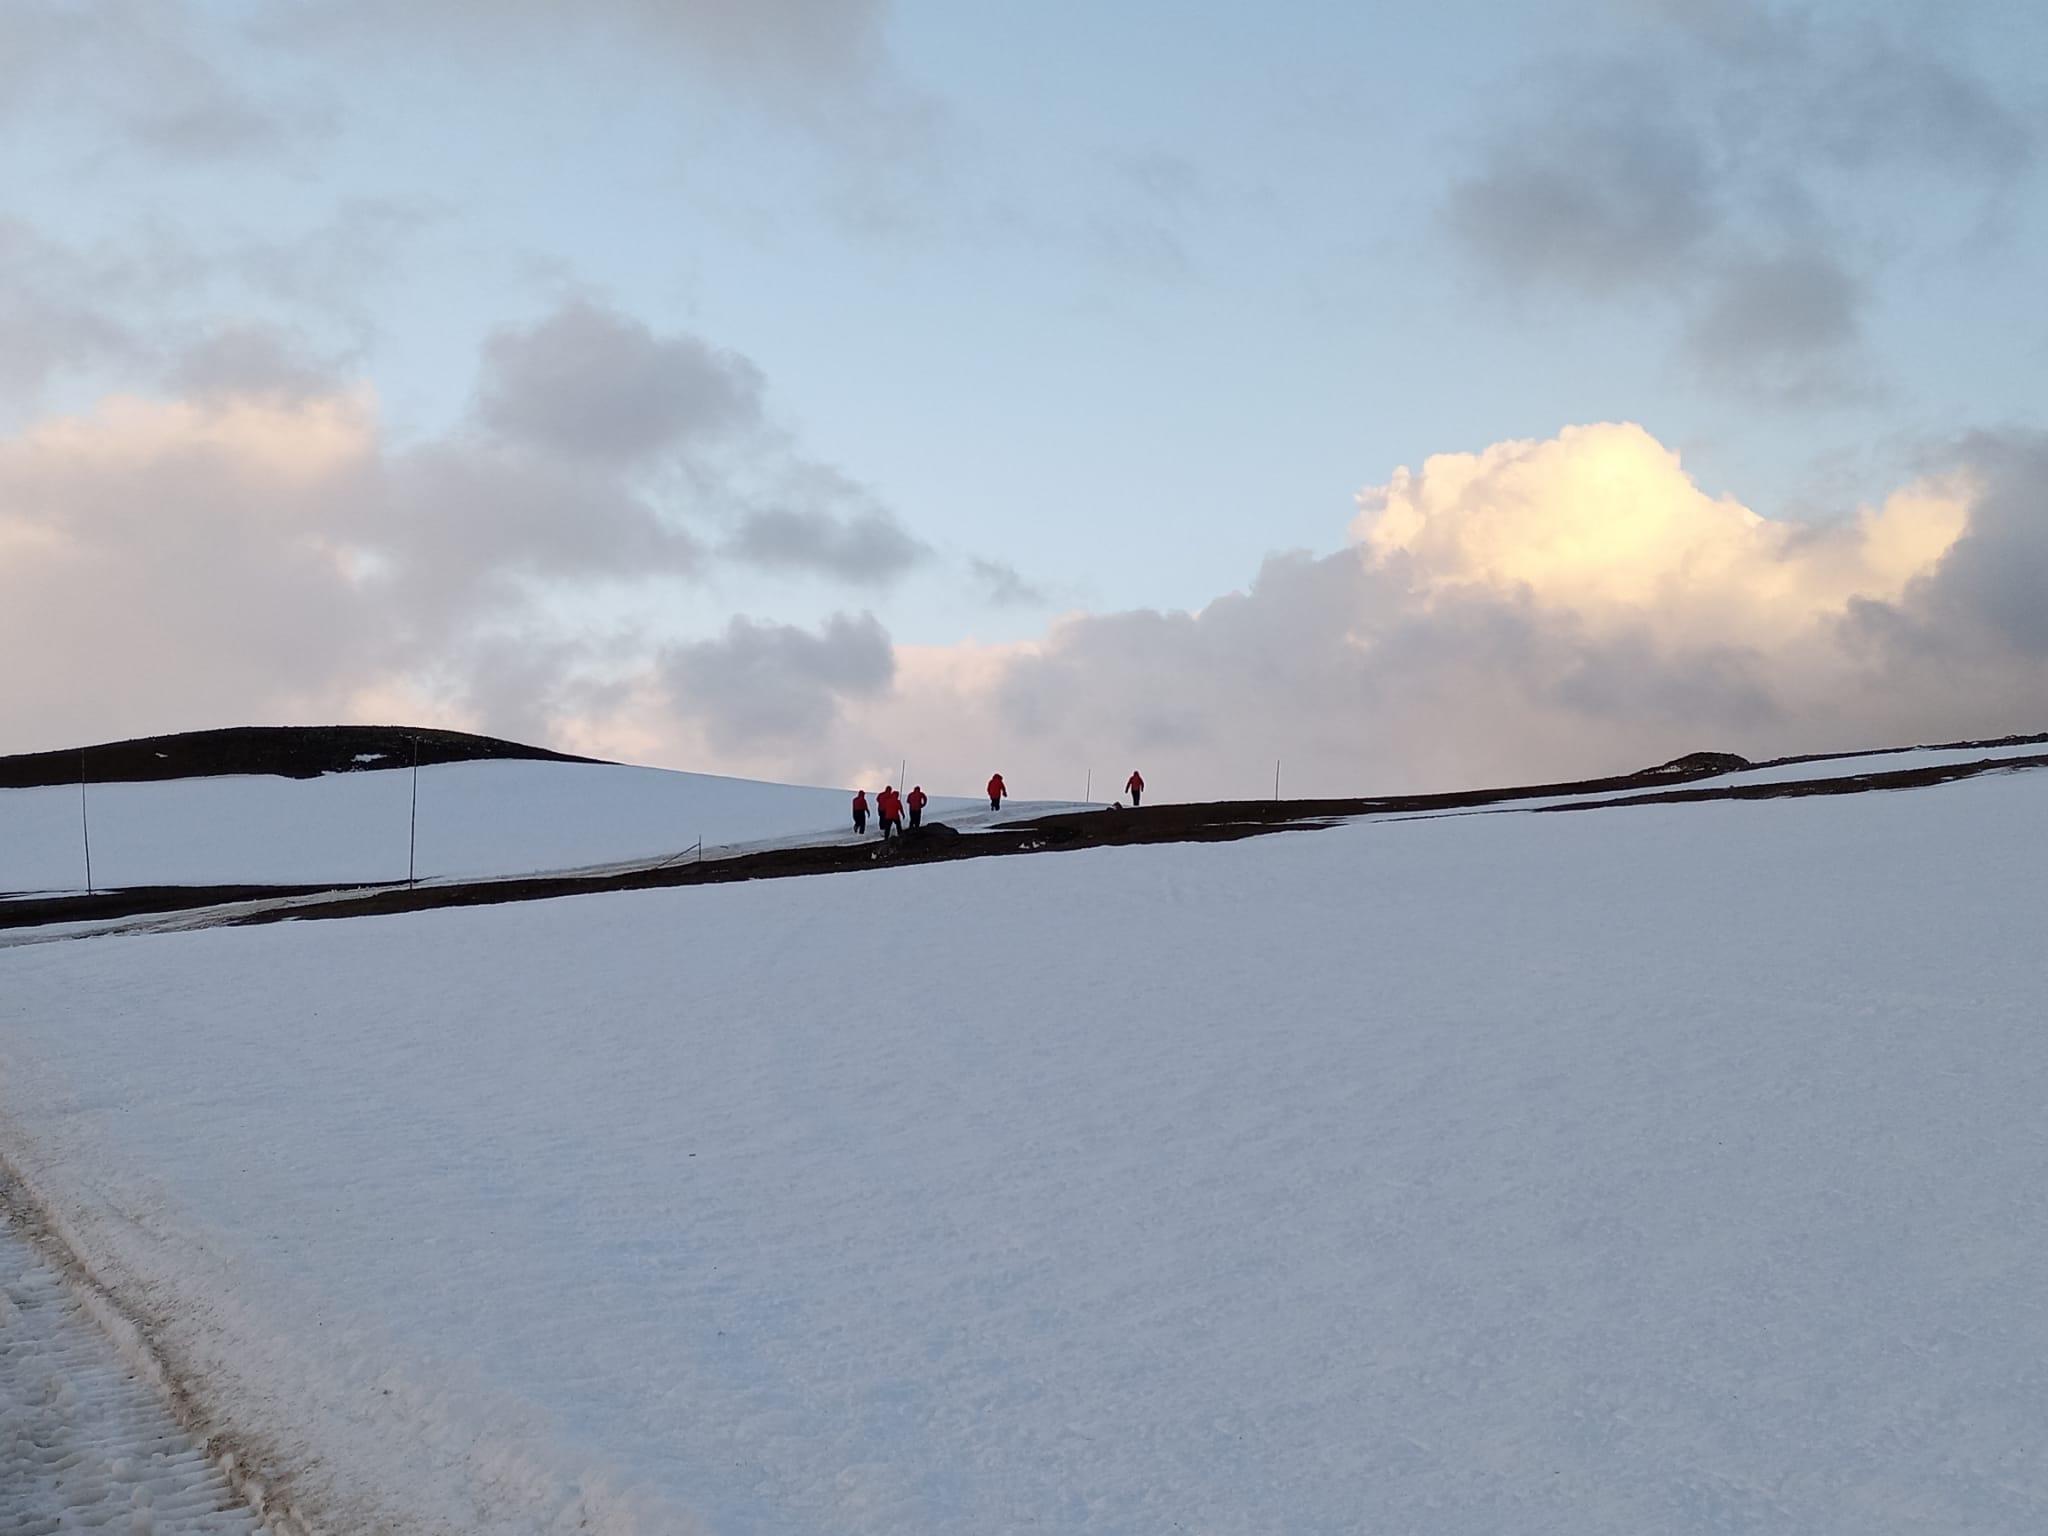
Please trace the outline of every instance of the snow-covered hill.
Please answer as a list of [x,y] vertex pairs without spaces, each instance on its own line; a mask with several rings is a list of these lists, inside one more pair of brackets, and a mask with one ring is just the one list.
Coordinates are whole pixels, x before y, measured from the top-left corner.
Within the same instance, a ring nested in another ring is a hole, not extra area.
[[2019,1533],[2048,1528],[2048,1320],[2037,1300],[2048,1251],[2048,1039],[2039,1026],[2048,962],[2035,939],[2048,882],[2027,829],[2048,813],[2048,773],[2021,770],[1932,788],[1831,798],[1391,821],[1233,843],[1145,847],[302,925],[93,940],[0,951],[0,1139],[111,1291],[136,1309],[213,1423],[266,1450],[272,1486],[339,1529],[661,1532],[1265,1531]]
[[[704,842],[707,848],[791,837],[831,836],[847,828],[849,792],[607,764],[535,761],[480,761],[429,765],[419,771],[417,869],[421,878],[462,878],[520,874],[657,858]],[[98,886],[369,883],[407,878],[413,774],[402,768],[294,778],[254,775],[93,784],[86,789],[94,880]],[[81,788],[73,784],[0,790],[0,892],[60,891],[84,888]],[[935,799],[932,816],[953,814],[974,802]]]

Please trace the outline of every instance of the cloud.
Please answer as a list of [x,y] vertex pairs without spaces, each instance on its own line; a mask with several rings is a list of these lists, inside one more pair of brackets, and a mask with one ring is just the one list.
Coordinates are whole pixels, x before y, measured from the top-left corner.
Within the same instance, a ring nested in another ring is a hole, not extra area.
[[0,644],[11,657],[38,656],[38,665],[10,667],[0,693],[16,730],[53,745],[114,724],[140,731],[265,718],[306,718],[392,666],[377,612],[348,577],[348,550],[335,534],[346,508],[338,496],[372,454],[372,422],[357,401],[331,398],[294,404],[107,401],[90,415],[54,419],[0,443]]
[[1761,388],[1783,398],[1838,396],[1854,392],[1864,285],[1826,250],[1796,250],[1772,257],[1731,258],[1716,271],[1699,296],[1687,329],[1688,350],[1711,374],[1736,387]]
[[0,113],[31,108],[38,112],[80,112],[111,127],[122,145],[164,160],[218,161],[262,154],[332,131],[332,121],[302,100],[268,101],[246,90],[216,64],[203,11],[175,0],[13,0],[7,15],[7,48],[0,56]]
[[[1293,792],[1350,793],[1537,780],[1629,770],[1707,746],[1760,755],[2005,733],[2048,726],[2047,630],[2032,617],[2048,605],[2048,446],[2010,436],[1964,444],[1952,468],[1820,527],[1774,520],[1697,485],[1674,454],[1638,425],[1600,424],[1433,458],[1361,493],[1349,543],[1335,553],[1270,556],[1249,586],[1195,611],[1067,615],[1034,641],[1008,646],[898,647],[895,686],[884,695],[815,697],[776,716],[774,733],[725,732],[719,742],[757,774],[917,760],[923,782],[968,787],[1000,765],[1020,795],[1077,796],[1088,771],[1136,764],[1174,796],[1268,794],[1276,757]],[[706,751],[682,697],[656,740]]]
[[983,589],[984,599],[994,607],[1043,607],[1050,601],[1048,594],[1040,587],[1025,580],[1009,562],[998,560],[975,558],[970,561],[970,573]]
[[929,547],[908,533],[890,512],[873,506],[844,515],[817,507],[775,506],[749,512],[724,550],[733,557],[768,570],[807,572],[856,583],[873,584],[891,581],[929,556]]
[[1692,261],[1718,225],[1717,191],[1706,145],[1695,127],[1657,84],[1621,67],[1578,67],[1562,70],[1554,84],[1546,76],[1540,101],[1524,108],[1490,140],[1477,168],[1452,185],[1443,212],[1449,231],[1490,276],[1518,287],[1549,282],[1594,295],[1614,286],[1668,281],[1673,271]]
[[[90,410],[47,416],[0,442],[0,647],[51,658],[0,681],[0,711],[45,742],[124,732],[345,715],[363,701],[416,700],[448,720],[546,733],[645,690],[664,637],[607,614],[656,611],[711,574],[737,563],[867,586],[888,580],[926,553],[888,510],[841,473],[806,458],[766,420],[755,366],[692,337],[657,333],[622,315],[579,304],[496,340],[484,353],[476,418],[428,440],[396,444],[384,434],[374,396],[289,332],[254,325],[219,332],[168,361],[174,396],[109,396]],[[822,638],[756,626],[727,633],[723,674],[751,677],[759,698],[722,700],[703,652],[682,649],[668,665],[726,742],[830,697],[858,693],[857,677],[832,674],[829,657],[847,650],[886,686],[891,662],[874,619],[835,621]],[[543,409],[566,395],[586,403],[549,420]]]
[[[366,289],[389,271],[403,242],[425,227],[431,215],[419,208],[379,202],[350,202],[302,233],[261,239],[211,230],[202,238],[177,225],[152,223],[113,239],[78,244],[59,240],[23,221],[0,216],[0,401],[33,404],[60,383],[76,394],[95,385],[130,391],[154,385],[177,392],[230,386],[235,369],[263,372],[262,388],[282,382],[281,368],[298,374],[301,385],[325,384],[352,362],[374,327],[361,306]],[[219,296],[239,283],[247,286],[231,317],[223,319]],[[258,348],[271,354],[259,366]]]
[[[886,585],[927,557],[930,551],[861,486],[836,468],[806,459],[768,421],[761,370],[748,359],[685,333],[658,334],[643,322],[587,300],[573,300],[530,326],[500,330],[487,341],[474,415],[510,473],[599,484],[613,527],[649,529],[687,517],[726,529],[716,546],[720,556],[767,571],[815,575],[861,585]],[[695,540],[668,539],[634,548],[634,559],[699,552]],[[535,525],[571,526],[571,516],[540,516]],[[473,465],[480,455],[471,444],[462,461]],[[663,558],[653,568],[678,568]]]
[[262,22],[262,34],[294,48],[320,50],[436,46],[459,52],[469,66],[499,58],[510,50],[543,51],[560,64],[592,48],[689,71],[697,82],[730,98],[749,99],[812,126],[847,125],[848,110],[903,111],[889,66],[886,0],[589,0],[568,11],[549,0],[315,0]]
[[676,712],[702,726],[713,749],[753,751],[763,746],[790,745],[802,752],[829,730],[846,703],[886,694],[894,675],[894,658],[888,635],[872,614],[839,614],[814,633],[795,626],[759,623],[736,616],[721,637],[668,650],[657,662],[657,674]]
[[[1948,37],[1909,31],[1895,21],[1805,7],[1772,8],[1735,1],[1642,5],[1650,26],[1616,29],[1605,46],[1536,62],[1513,83],[1440,207],[1441,226],[1489,289],[1563,292],[1590,303],[1626,304],[1659,329],[1676,321],[1690,361],[1720,388],[1810,403],[1867,393],[1879,383],[1861,344],[1874,272],[1967,230],[1972,238],[2036,160],[2038,126],[1959,60]],[[1900,226],[1895,209],[1909,194],[1923,211],[1912,226]]]
[[762,374],[749,360],[688,335],[657,336],[642,322],[585,301],[572,301],[531,327],[498,331],[488,339],[477,410],[482,423],[506,438],[574,458],[633,464],[661,453],[757,429],[762,424]]
[[1000,766],[1020,796],[1077,796],[1087,775],[1141,766],[1163,796],[1263,795],[1279,757],[1291,792],[1347,793],[1535,780],[1624,770],[1708,746],[1761,755],[2041,729],[2048,713],[2048,437],[2004,432],[1958,443],[1947,467],[1827,524],[1791,524],[1698,485],[1673,452],[1640,426],[1609,422],[1427,459],[1364,490],[1341,548],[1271,555],[1248,585],[1192,612],[1070,613],[1027,642],[898,646],[874,613],[840,613],[814,628],[743,618],[694,641],[630,625],[591,629],[575,594],[676,591],[732,555],[673,514],[646,483],[475,430],[405,447],[386,442],[366,392],[289,387],[216,390],[174,400],[115,398],[0,439],[0,649],[40,661],[0,673],[0,702],[21,747],[240,721],[358,718],[399,708],[423,718],[702,769],[827,782],[869,778],[909,756],[927,787],[967,788]]
[[[1908,611],[1924,620],[1913,632],[1919,647],[1932,648],[1945,639],[1947,649],[2010,651],[2028,659],[2048,659],[2048,434],[1986,435],[1975,438],[1965,448],[1979,483],[1967,529],[1917,591]],[[1893,636],[1906,632],[1894,622]]]
[[336,360],[317,356],[303,335],[267,325],[243,324],[217,329],[178,354],[168,367],[166,380],[175,396],[204,399],[263,398],[306,401],[332,391],[337,369]]
[[0,398],[35,399],[54,376],[99,365],[131,363],[146,351],[138,331],[108,302],[107,289],[119,280],[106,263],[51,241],[20,220],[0,217]]

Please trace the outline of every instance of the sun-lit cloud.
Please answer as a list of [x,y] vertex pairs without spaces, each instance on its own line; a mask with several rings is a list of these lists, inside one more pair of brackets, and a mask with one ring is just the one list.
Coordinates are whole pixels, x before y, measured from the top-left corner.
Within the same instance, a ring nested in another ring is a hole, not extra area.
[[1498,443],[1479,453],[1438,455],[1361,494],[1352,531],[1376,567],[1396,574],[1424,607],[1446,592],[1488,591],[1571,616],[1591,632],[1647,628],[1666,638],[1738,637],[1751,642],[1778,641],[1841,615],[1853,599],[1896,601],[1912,581],[1928,573],[1963,532],[1969,501],[1964,486],[1917,485],[1835,527],[1819,530],[1763,517],[1731,498],[1710,496],[1686,473],[1677,454],[1632,423],[1567,428],[1552,440]]

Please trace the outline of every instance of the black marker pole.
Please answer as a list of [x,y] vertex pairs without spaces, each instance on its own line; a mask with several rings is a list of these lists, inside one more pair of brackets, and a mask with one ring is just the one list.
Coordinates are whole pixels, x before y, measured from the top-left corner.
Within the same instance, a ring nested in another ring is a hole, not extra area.
[[416,885],[416,849],[419,754],[419,738],[413,736],[413,752],[408,867],[408,886]]
[[84,852],[85,872],[89,895],[94,894],[90,847],[89,818],[87,799],[87,753],[85,748],[80,748],[81,826]]

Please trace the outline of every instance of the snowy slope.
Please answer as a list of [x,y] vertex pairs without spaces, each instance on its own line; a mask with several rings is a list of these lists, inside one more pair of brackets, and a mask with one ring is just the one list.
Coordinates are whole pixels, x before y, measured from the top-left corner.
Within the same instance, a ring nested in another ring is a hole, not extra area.
[[[689,848],[701,837],[707,846],[837,831],[847,826],[850,792],[613,765],[495,761],[433,765],[420,770],[418,872],[428,878],[508,875],[650,858]],[[308,780],[255,776],[94,785],[88,789],[94,878],[102,888],[162,884],[363,883],[407,878],[411,773],[401,770],[329,775]],[[74,787],[0,790],[0,891],[69,890],[84,885],[79,791]],[[933,818],[978,804],[962,800],[933,801]]]
[[[2003,759],[2048,756],[2048,742],[2033,742],[1984,747],[1937,747],[1905,749],[1760,766],[1693,782],[1704,788],[1749,784],[1772,784],[1901,772],[1924,768],[1956,766]],[[1634,793],[1659,793],[1674,787],[1668,785]]]
[[2038,741],[1985,747],[1916,748],[1772,765],[1733,773],[1708,781],[1714,785],[1780,783],[1871,774],[1887,774],[1933,767],[1946,767],[2015,758],[2048,756],[2048,742]]
[[2048,1031],[2036,825],[2048,810],[2048,774],[2033,772],[1883,796],[1378,823],[1229,844],[1137,848],[317,924],[57,944],[0,953],[0,1135],[105,1278],[146,1307],[213,1412],[263,1435],[301,1498],[409,1530],[791,1533],[1070,1531],[1541,1533],[2033,1533],[2047,1528]]

